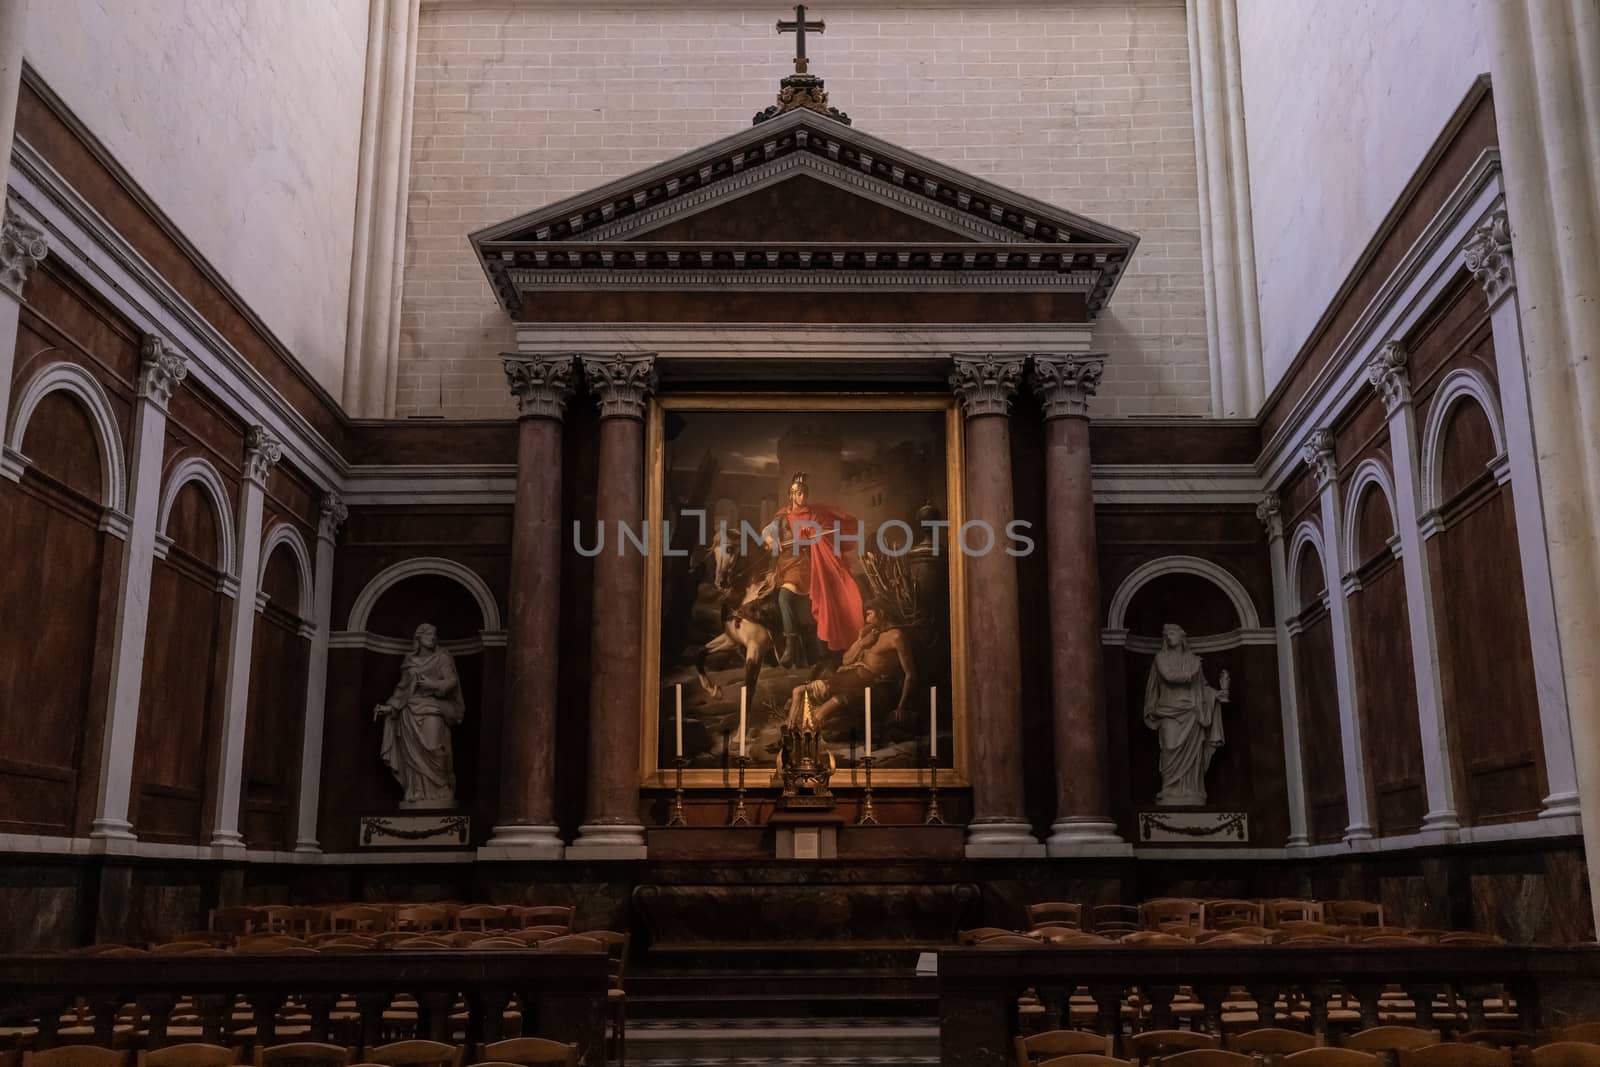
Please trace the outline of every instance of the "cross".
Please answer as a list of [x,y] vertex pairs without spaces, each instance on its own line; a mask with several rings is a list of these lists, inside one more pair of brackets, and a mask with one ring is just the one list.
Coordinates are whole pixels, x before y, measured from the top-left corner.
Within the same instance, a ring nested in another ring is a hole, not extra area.
[[796,17],[794,21],[781,20],[777,22],[777,33],[796,33],[796,55],[794,61],[796,74],[804,74],[808,71],[805,43],[807,31],[813,31],[820,34],[825,32],[825,22],[821,20],[807,22],[805,5],[796,4],[795,9]]

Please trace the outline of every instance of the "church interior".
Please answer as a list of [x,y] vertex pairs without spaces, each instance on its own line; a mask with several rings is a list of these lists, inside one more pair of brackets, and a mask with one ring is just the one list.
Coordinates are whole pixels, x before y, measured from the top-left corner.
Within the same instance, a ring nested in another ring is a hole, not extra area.
[[957,1067],[1600,1067],[1600,6],[1592,0],[829,0],[801,6],[701,0],[0,0],[0,919],[0,1067],[935,1064]]

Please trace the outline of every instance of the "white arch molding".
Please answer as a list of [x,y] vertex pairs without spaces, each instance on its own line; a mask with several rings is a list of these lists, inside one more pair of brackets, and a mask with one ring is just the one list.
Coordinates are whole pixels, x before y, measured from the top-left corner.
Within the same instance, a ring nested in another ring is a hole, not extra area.
[[1390,469],[1377,457],[1369,457],[1360,463],[1349,479],[1344,508],[1341,574],[1351,574],[1364,562],[1359,557],[1360,549],[1357,543],[1358,519],[1358,506],[1367,487],[1375,484],[1384,496],[1389,512],[1392,531],[1390,541],[1398,534],[1399,512],[1396,506],[1396,493]]
[[346,632],[360,634],[366,632],[371,612],[384,592],[408,578],[424,575],[440,576],[453,580],[465,588],[477,603],[482,621],[482,632],[498,634],[503,630],[499,609],[491,590],[478,573],[458,562],[440,557],[417,557],[391,565],[372,578],[356,598],[349,615]]
[[167,532],[172,508],[181,489],[191,482],[198,483],[212,502],[218,518],[219,568],[226,575],[238,577],[237,543],[234,531],[234,520],[225,483],[213,465],[200,456],[188,456],[176,464],[168,476],[162,493],[157,522],[158,544],[170,544],[171,539]]
[[298,603],[295,610],[297,617],[304,622],[310,622],[313,616],[312,559],[304,539],[299,530],[286,521],[278,521],[271,529],[263,540],[260,557],[263,576],[274,550],[280,546],[286,546],[294,559],[298,581]]
[[1111,631],[1124,631],[1126,613],[1134,597],[1144,585],[1161,576],[1172,574],[1189,574],[1205,578],[1221,589],[1233,605],[1237,619],[1237,628],[1241,630],[1260,630],[1259,616],[1247,590],[1231,573],[1214,562],[1193,556],[1173,555],[1146,562],[1137,568],[1124,579],[1112,599],[1106,627]]
[[84,406],[95,429],[102,462],[102,506],[121,514],[126,511],[127,477],[121,432],[110,402],[101,385],[86,368],[68,361],[58,361],[42,367],[30,378],[13,403],[4,450],[26,460],[22,445],[29,423],[40,402],[51,393],[59,391],[70,393]]
[[[1296,527],[1290,541],[1288,560],[1288,592],[1294,615],[1299,616],[1311,606],[1301,602],[1298,578],[1301,570],[1302,557],[1308,548],[1314,550],[1317,554],[1319,569],[1324,576],[1324,586],[1326,586],[1326,548],[1320,529],[1315,520],[1307,518]],[[1336,591],[1324,588],[1324,595],[1331,597]]]
[[1431,400],[1422,438],[1421,465],[1422,491],[1422,510],[1425,515],[1434,511],[1441,505],[1442,450],[1448,418],[1457,405],[1470,399],[1477,402],[1489,423],[1495,450],[1490,466],[1500,463],[1506,455],[1506,440],[1498,403],[1492,389],[1480,373],[1468,368],[1458,368],[1445,376]]

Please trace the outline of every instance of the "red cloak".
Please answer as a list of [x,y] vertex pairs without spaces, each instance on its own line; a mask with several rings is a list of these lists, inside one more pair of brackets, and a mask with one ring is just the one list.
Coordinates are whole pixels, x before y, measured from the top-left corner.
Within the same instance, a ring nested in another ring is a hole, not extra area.
[[833,651],[846,651],[855,640],[864,624],[864,609],[858,585],[845,564],[840,549],[847,551],[852,543],[837,538],[842,526],[852,535],[862,527],[857,519],[827,507],[808,504],[798,508],[791,506],[780,509],[776,517],[787,522],[793,535],[816,540],[810,546],[810,587],[808,591],[820,641]]

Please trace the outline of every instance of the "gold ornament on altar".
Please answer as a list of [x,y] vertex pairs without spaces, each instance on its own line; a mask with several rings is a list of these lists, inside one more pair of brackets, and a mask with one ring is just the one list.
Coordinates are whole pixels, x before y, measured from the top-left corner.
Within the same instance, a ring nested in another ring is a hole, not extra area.
[[835,768],[834,757],[824,744],[812,712],[810,692],[806,692],[803,697],[799,723],[787,722],[781,727],[781,742],[774,781],[781,779],[783,791],[777,805],[780,810],[832,810],[836,802],[829,788],[829,781]]

